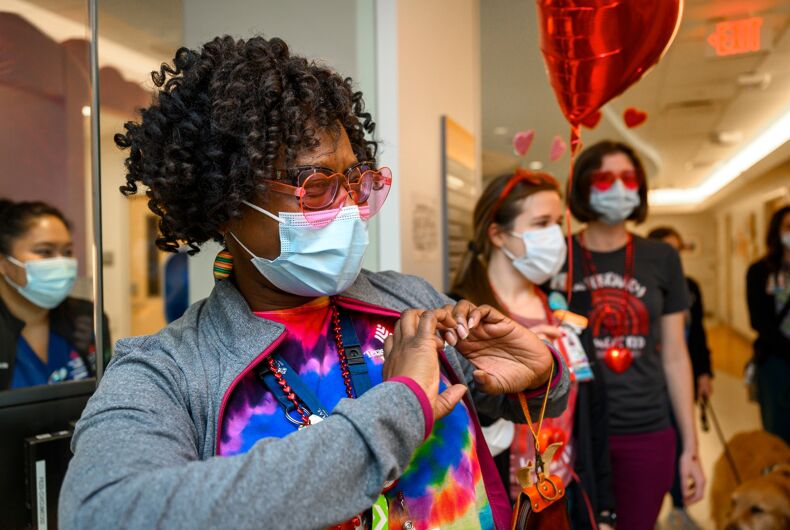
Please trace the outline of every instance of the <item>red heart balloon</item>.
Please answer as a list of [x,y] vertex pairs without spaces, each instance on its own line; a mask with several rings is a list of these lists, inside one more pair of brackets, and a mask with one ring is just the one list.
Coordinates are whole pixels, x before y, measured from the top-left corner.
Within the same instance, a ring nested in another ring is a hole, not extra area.
[[671,42],[680,19],[683,0],[537,0],[539,17],[540,43],[550,80],[564,115],[573,126],[578,126],[583,119],[596,111],[641,78],[661,57]]
[[630,349],[623,347],[612,347],[607,349],[604,355],[604,362],[613,372],[620,374],[624,372],[629,368],[633,361],[633,355]]
[[626,110],[624,114],[624,122],[628,128],[634,128],[639,126],[644,123],[647,119],[647,113],[640,111],[635,108],[631,107]]
[[602,115],[601,111],[596,111],[581,120],[581,124],[589,129],[593,129],[597,126],[601,119]]

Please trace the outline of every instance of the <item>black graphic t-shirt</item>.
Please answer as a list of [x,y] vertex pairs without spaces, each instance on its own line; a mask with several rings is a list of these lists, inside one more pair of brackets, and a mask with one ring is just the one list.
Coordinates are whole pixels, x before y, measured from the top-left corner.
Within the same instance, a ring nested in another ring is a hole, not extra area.
[[[610,252],[591,252],[594,268],[584,267],[584,252],[576,237],[573,244],[573,294],[569,310],[589,317],[589,324],[582,336],[582,341],[592,361],[599,362],[606,383],[611,433],[618,434],[653,432],[670,426],[670,407],[660,353],[662,316],[687,310],[689,306],[687,287],[678,253],[667,244],[633,236],[633,275],[625,286],[626,247]],[[618,374],[609,369],[603,361],[606,350],[613,346],[624,346],[633,352],[633,363],[625,372]],[[565,296],[567,263],[562,273],[553,279],[550,285],[552,297]],[[591,291],[595,291],[595,303]]]

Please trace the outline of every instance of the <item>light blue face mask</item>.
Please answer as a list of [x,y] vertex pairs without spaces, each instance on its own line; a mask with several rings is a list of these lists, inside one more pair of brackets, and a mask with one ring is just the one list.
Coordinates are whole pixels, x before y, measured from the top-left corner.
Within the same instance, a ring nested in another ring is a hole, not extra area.
[[279,222],[279,230],[281,253],[274,261],[254,255],[232,232],[233,237],[251,257],[251,262],[262,275],[279,289],[292,294],[311,297],[333,295],[343,292],[355,281],[361,270],[363,258],[369,242],[366,222],[361,219],[358,206],[343,207],[334,220],[322,228],[313,228],[301,212],[273,214],[251,203],[244,201],[245,205]]
[[23,286],[18,285],[5,275],[5,280],[12,286],[24,297],[32,303],[42,308],[51,309],[59,305],[71,292],[77,277],[77,260],[73,258],[63,257],[34,260],[22,262],[10,256],[5,256],[9,262],[24,269],[26,273],[27,283]]
[[525,246],[526,254],[521,257],[517,257],[504,246],[500,247],[501,251],[510,259],[516,269],[533,284],[540,285],[557,275],[564,265],[567,253],[566,243],[560,226],[555,224],[548,227],[526,231],[522,233],[510,232],[514,236],[522,238]]
[[597,190],[593,188],[590,194],[590,207],[601,216],[599,219],[605,223],[613,225],[625,221],[631,214],[641,203],[638,190],[631,190],[627,189],[621,180],[617,179],[611,187],[604,191]]

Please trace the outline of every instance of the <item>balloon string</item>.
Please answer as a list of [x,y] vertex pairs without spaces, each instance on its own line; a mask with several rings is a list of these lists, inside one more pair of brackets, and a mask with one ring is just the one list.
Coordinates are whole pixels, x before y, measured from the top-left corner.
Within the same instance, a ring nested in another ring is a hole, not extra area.
[[567,234],[568,264],[566,282],[566,287],[567,307],[570,308],[573,294],[573,269],[574,259],[571,222],[571,215],[569,205],[569,198],[571,193],[574,167],[575,156],[581,147],[580,130],[578,125],[571,125],[570,144],[570,155],[569,172],[567,182],[565,218]]

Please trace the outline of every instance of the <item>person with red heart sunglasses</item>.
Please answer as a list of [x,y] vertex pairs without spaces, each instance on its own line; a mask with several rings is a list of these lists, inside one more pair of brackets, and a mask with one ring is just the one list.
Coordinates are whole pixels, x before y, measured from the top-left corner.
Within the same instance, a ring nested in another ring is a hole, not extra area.
[[684,327],[689,301],[685,278],[677,251],[665,243],[639,237],[629,229],[627,222],[642,223],[648,214],[646,172],[632,147],[619,142],[603,141],[586,148],[576,159],[568,199],[571,213],[586,226],[573,237],[572,260],[551,284],[556,296],[566,293],[568,269],[572,271],[570,311],[588,316],[589,324],[581,338],[593,361],[600,365],[607,396],[612,479],[619,527],[635,530],[653,529],[665,494],[671,487],[674,474],[675,432],[671,425],[670,408],[674,412],[683,442],[679,469],[686,504],[698,501],[703,496],[705,480],[698,456],[693,409],[693,387]]
[[488,306],[450,300],[422,279],[398,273],[364,271],[361,264],[369,243],[368,222],[382,207],[393,182],[391,170],[376,163],[375,126],[352,82],[321,63],[293,54],[282,39],[216,37],[197,50],[179,48],[172,63],[151,75],[157,90],[151,105],[115,139],[118,146],[127,149],[125,195],[145,189],[151,210],[159,217],[158,248],[171,251],[186,245],[194,254],[210,239],[226,245],[215,262],[216,282],[208,298],[192,305],[182,317],[154,335],[124,339],[74,433],[74,455],[61,491],[60,528],[256,528],[368,530],[374,528],[406,529],[461,528],[499,530],[509,527],[511,508],[480,431],[477,410],[518,422],[527,422],[520,403],[524,397],[536,416],[545,404],[547,416],[559,416],[567,401],[569,375],[561,355],[530,331]]

